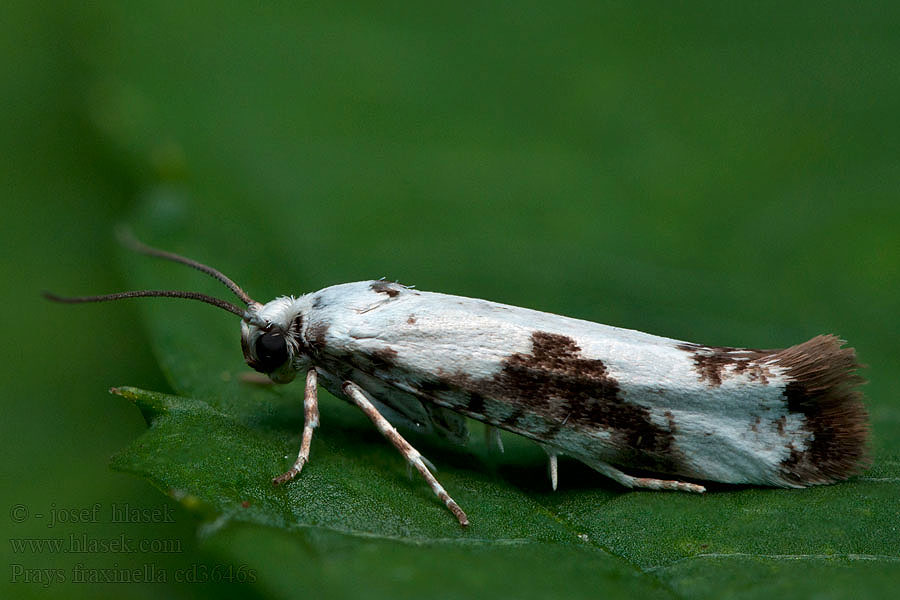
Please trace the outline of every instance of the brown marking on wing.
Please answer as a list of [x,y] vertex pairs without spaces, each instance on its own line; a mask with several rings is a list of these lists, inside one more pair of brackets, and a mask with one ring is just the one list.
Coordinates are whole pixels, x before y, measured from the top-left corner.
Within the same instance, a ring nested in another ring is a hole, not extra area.
[[373,281],[369,286],[374,292],[387,294],[390,298],[394,298],[401,292],[402,288],[396,284],[384,281]]
[[676,432],[676,422],[673,413],[670,411],[665,411],[664,415],[667,420],[668,430],[670,434],[674,435]]
[[786,416],[782,416],[775,420],[776,428],[779,436],[785,436]]
[[514,426],[519,417],[516,413],[539,415],[552,429],[556,425],[590,431],[604,430],[612,432],[613,442],[619,449],[619,464],[673,473],[677,462],[673,433],[653,423],[648,409],[629,403],[623,399],[618,382],[610,375],[602,360],[582,358],[580,346],[567,336],[538,331],[532,334],[532,350],[530,354],[518,353],[508,356],[503,362],[502,370],[491,379],[470,382],[469,386],[485,396],[505,402],[516,409],[503,424]]
[[303,323],[304,321],[302,313],[298,313],[292,321],[289,326],[286,334],[286,338],[292,347],[292,353],[300,352],[308,355],[311,351],[303,335]]
[[788,481],[804,484],[826,483],[845,479],[866,467],[870,462],[867,449],[869,430],[867,412],[862,401],[862,393],[856,388],[865,381],[856,371],[860,368],[853,348],[841,348],[843,341],[832,335],[824,335],[781,351],[777,355],[777,364],[786,369],[785,375],[792,380],[785,388],[784,395],[790,411],[803,414],[805,418],[805,428],[810,434],[804,452],[791,447],[791,454],[781,465],[782,476]]
[[303,319],[303,313],[298,313],[293,320],[289,328],[288,333],[293,336],[298,335],[302,331]]
[[323,352],[327,344],[326,339],[329,327],[326,323],[319,322],[314,324],[309,327],[306,336],[306,344],[315,351],[319,353]]
[[[421,398],[473,417],[515,430],[540,441],[553,442],[562,429],[584,433],[609,432],[612,436],[605,448],[613,447],[616,453],[616,464],[667,473],[677,473],[683,461],[674,444],[674,417],[666,415],[667,423],[658,425],[652,421],[649,409],[627,402],[617,381],[609,373],[602,360],[582,357],[581,349],[571,337],[539,331],[531,335],[531,353],[514,353],[504,359],[498,374],[487,378],[475,378],[466,373],[440,371],[429,379],[411,379],[408,374],[400,373],[406,384],[417,389]],[[377,368],[376,361],[386,368],[403,369],[396,362],[396,354],[382,356],[379,361],[358,356],[346,357],[357,368],[370,373]],[[486,411],[491,401],[509,406],[509,413],[504,417],[489,419]],[[535,424],[535,416],[544,422]]]
[[725,379],[742,374],[747,374],[751,380],[767,385],[769,378],[773,376],[768,361],[779,351],[713,346],[704,346],[695,344],[683,343],[676,347],[691,354],[697,372],[701,381],[707,381],[711,387],[720,386]]
[[389,371],[396,366],[396,360],[398,353],[396,350],[390,347],[385,347],[373,351],[371,354],[371,366],[377,370],[384,371]]
[[[807,449],[802,451],[792,442],[788,442],[789,457],[781,463],[781,477],[792,483],[806,485],[843,480],[868,466],[868,414],[862,402],[862,394],[856,388],[865,381],[856,372],[860,367],[853,348],[841,348],[843,341],[832,335],[821,335],[801,344],[784,349],[762,350],[680,344],[678,348],[692,354],[696,370],[701,380],[714,387],[721,385],[726,378],[745,373],[763,385],[768,385],[774,367],[783,370],[783,376],[790,380],[784,388],[783,393],[789,412],[803,414]],[[775,421],[778,435],[786,436],[786,420],[783,416]]]

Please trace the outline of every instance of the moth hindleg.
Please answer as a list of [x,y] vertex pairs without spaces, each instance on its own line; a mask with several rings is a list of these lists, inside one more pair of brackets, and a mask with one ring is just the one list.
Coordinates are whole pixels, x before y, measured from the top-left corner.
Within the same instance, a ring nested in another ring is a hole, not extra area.
[[485,440],[488,448],[496,448],[500,453],[504,453],[504,447],[499,428],[489,425],[485,425]]
[[544,449],[548,456],[548,470],[553,491],[556,491],[558,486],[558,454],[551,448],[544,446]]
[[453,499],[449,495],[426,466],[424,457],[402,437],[392,425],[378,411],[360,387],[351,381],[345,381],[342,385],[342,391],[348,397],[366,414],[379,430],[398,450],[411,465],[416,468],[430,486],[432,490],[458,519],[460,525],[467,526],[468,522],[467,516]]
[[674,480],[665,480],[653,478],[635,477],[627,474],[609,464],[597,461],[591,461],[586,463],[599,472],[626,487],[631,488],[644,488],[648,489],[682,491],[701,493],[705,492],[706,488],[702,485],[686,482]]
[[308,462],[313,431],[319,424],[319,415],[317,401],[317,373],[315,368],[310,368],[307,375],[304,399],[304,425],[301,446],[297,459],[291,469],[273,479],[272,484],[277,485],[290,481],[299,474],[304,465]]

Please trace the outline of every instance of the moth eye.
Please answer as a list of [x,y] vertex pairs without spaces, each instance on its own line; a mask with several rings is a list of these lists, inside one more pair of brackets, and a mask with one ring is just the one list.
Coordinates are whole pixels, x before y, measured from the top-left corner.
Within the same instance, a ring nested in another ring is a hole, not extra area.
[[275,333],[264,333],[256,341],[255,348],[260,371],[267,373],[273,371],[282,365],[288,358],[288,353],[286,340],[281,334]]

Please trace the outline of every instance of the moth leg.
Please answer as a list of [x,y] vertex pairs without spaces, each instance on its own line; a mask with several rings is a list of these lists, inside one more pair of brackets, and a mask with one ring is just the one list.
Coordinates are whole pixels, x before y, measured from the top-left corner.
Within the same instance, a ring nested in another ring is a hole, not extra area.
[[300,473],[304,465],[308,462],[313,431],[319,424],[319,415],[317,403],[317,373],[315,368],[310,368],[307,374],[304,401],[304,425],[300,450],[297,458],[292,468],[272,480],[273,485],[278,485],[290,481]]
[[496,448],[500,453],[504,453],[504,447],[499,428],[489,425],[485,425],[485,441],[488,448]]
[[342,386],[342,391],[366,414],[379,430],[397,449],[412,466],[416,468],[430,486],[432,490],[445,504],[451,512],[455,515],[462,526],[468,526],[467,516],[436,479],[426,466],[424,457],[404,439],[390,423],[378,411],[368,398],[363,390],[351,381],[345,381]]
[[[420,455],[420,457],[423,462],[428,469],[434,472],[437,472],[437,467],[429,460],[423,456]],[[407,471],[407,477],[411,480],[413,477],[413,465],[407,461],[406,465]]]
[[557,454],[552,452],[548,452],[549,464],[549,472],[553,491],[557,491],[558,481],[558,461]]
[[588,463],[594,469],[624,486],[630,488],[642,488],[660,490],[685,491],[689,492],[702,493],[707,490],[704,486],[696,484],[674,480],[666,480],[631,476],[610,465],[605,463],[592,461]]

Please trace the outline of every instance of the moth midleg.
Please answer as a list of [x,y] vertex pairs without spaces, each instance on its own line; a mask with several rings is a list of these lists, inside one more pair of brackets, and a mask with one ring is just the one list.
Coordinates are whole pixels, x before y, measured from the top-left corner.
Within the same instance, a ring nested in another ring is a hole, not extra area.
[[592,461],[587,464],[597,471],[626,487],[631,488],[642,488],[660,490],[685,491],[689,492],[702,493],[706,491],[704,486],[687,482],[630,476],[609,464],[597,461]]
[[[428,459],[420,454],[420,458],[425,465],[430,471],[434,472],[438,471],[437,467]],[[407,462],[407,475],[409,479],[412,479],[413,475],[412,471],[413,467],[412,463]]]
[[379,430],[397,449],[412,466],[416,468],[430,486],[432,490],[458,519],[460,525],[467,526],[468,522],[467,516],[459,506],[450,496],[429,470],[425,463],[424,457],[402,437],[392,425],[378,411],[361,388],[351,381],[345,381],[342,385],[342,391],[366,414]]
[[544,449],[548,456],[548,470],[553,491],[556,491],[558,486],[558,455],[554,450],[548,447],[544,446]]
[[297,458],[292,468],[271,480],[275,486],[291,480],[300,473],[304,465],[308,462],[313,431],[319,424],[319,414],[317,402],[317,371],[312,367],[307,374],[304,401],[304,425],[300,450]]
[[488,448],[496,448],[500,453],[504,453],[504,447],[500,432],[500,430],[496,427],[486,424],[484,429],[485,435],[485,441]]

